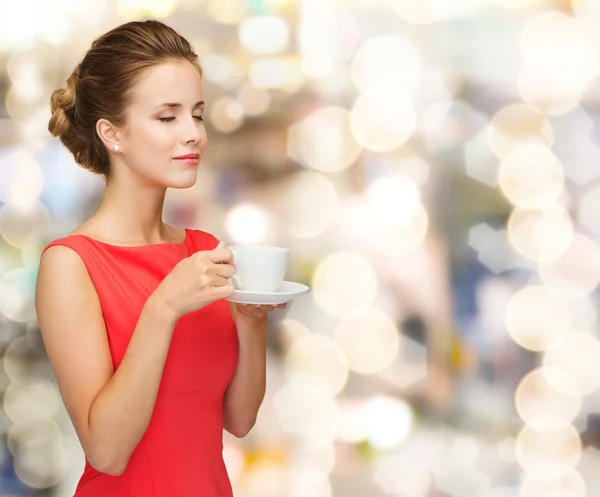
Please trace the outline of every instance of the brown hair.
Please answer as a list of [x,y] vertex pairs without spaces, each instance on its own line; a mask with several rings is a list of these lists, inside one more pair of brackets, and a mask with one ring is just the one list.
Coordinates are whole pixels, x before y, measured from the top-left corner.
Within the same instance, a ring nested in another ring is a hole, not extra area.
[[196,66],[202,76],[202,71],[197,56],[188,42],[173,29],[158,21],[130,22],[117,27],[96,39],[80,63],[66,81],[66,87],[54,91],[50,99],[52,115],[48,127],[51,134],[58,137],[74,157],[76,162],[88,170],[108,178],[110,173],[108,151],[96,132],[96,122],[103,118],[118,126],[125,124],[125,110],[131,98],[131,91],[145,69],[172,60],[187,60]]

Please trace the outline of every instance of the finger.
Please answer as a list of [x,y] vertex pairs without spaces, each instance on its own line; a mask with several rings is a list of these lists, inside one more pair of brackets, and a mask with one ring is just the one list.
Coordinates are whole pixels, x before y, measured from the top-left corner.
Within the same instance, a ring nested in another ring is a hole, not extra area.
[[215,275],[228,279],[232,277],[235,273],[234,265],[223,262],[224,263],[213,264],[212,268],[213,268]]
[[230,278],[217,275],[213,278],[212,285],[221,287],[222,286],[229,285],[233,287],[233,284],[230,284]]
[[246,306],[248,307],[238,308],[238,309],[242,315],[250,317],[257,317],[261,316],[261,314],[251,307]]
[[233,261],[233,255],[230,249],[226,247],[222,247],[220,248],[216,248],[209,252],[209,257],[212,263],[219,263],[223,262],[232,263]]
[[243,307],[244,311],[249,315],[257,316],[264,315],[265,311],[268,306],[266,306],[258,304],[244,304]]
[[244,307],[247,310],[254,313],[259,312],[261,307],[263,307],[259,304],[245,304]]
[[224,286],[219,285],[219,286],[215,285],[212,291],[213,291],[217,299],[226,298],[232,296],[235,290],[235,288],[229,285],[222,285]]
[[273,311],[274,307],[271,305],[259,305],[256,310],[260,313],[263,314]]

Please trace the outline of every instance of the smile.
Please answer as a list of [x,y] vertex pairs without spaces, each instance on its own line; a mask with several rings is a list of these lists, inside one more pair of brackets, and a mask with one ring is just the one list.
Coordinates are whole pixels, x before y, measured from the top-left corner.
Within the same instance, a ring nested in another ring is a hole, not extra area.
[[200,155],[201,154],[189,154],[173,158],[183,164],[190,165],[197,165],[199,161]]

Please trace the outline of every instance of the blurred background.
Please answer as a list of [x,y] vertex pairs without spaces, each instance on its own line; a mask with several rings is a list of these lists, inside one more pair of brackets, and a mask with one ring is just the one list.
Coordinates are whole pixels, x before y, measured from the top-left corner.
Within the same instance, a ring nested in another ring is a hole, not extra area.
[[32,300],[40,252],[47,243],[65,235],[96,212],[103,190],[104,180],[82,169],[47,130],[50,94],[62,86],[95,37],[128,20],[161,18],[193,43],[203,66],[209,144],[194,188],[167,193],[165,222],[205,230],[230,243],[278,244],[292,248],[287,279],[309,284],[310,290],[270,317],[267,393],[254,430],[242,440],[224,433],[224,455],[236,497],[579,497],[600,495],[600,353],[597,286],[600,280],[600,133],[599,127],[600,0],[0,0],[0,496],[71,496],[84,465],[83,453],[61,400],[40,337]]

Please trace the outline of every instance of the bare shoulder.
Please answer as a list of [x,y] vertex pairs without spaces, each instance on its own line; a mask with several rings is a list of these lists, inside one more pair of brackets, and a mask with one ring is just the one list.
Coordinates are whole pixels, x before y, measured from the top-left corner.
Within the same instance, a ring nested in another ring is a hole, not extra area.
[[56,285],[57,287],[59,282],[68,286],[73,284],[84,283],[89,277],[86,267],[80,255],[70,247],[62,245],[53,245],[46,250],[41,257],[38,272],[37,283],[38,289]]
[[41,257],[36,281],[35,300],[36,311],[41,331],[44,338],[55,333],[55,329],[61,328],[64,333],[73,328],[92,328],[106,333],[99,298],[84,261],[76,250],[64,245],[55,245],[48,248]]
[[40,259],[36,283],[35,302],[38,313],[38,320],[43,319],[48,316],[54,317],[58,308],[72,306],[74,304],[86,305],[88,309],[100,305],[97,293],[84,261],[76,249],[69,246],[57,244],[46,249]]

